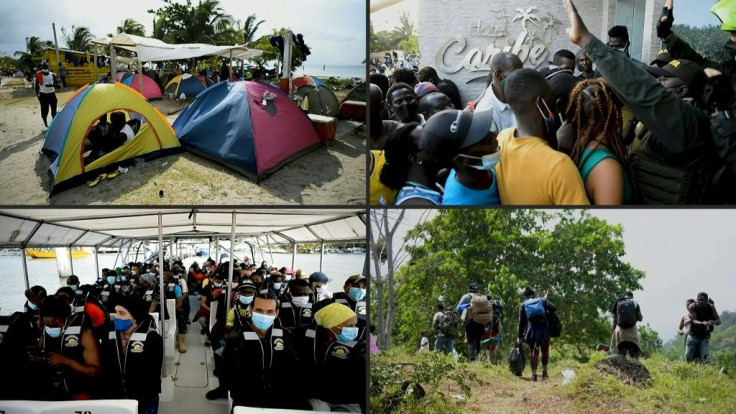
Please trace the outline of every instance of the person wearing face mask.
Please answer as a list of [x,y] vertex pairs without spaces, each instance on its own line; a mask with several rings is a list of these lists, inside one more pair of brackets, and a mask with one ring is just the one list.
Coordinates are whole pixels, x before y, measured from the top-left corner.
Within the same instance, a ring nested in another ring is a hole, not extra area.
[[88,319],[84,312],[71,314],[71,308],[64,298],[56,296],[48,296],[41,305],[40,312],[44,328],[44,332],[39,341],[39,346],[43,351],[43,357],[47,368],[45,374],[37,380],[47,399],[53,401],[66,400],[85,400],[93,398],[97,390],[97,383],[101,368],[100,351],[99,342],[93,333]]
[[82,285],[76,290],[71,302],[73,313],[82,312],[86,313],[92,325],[95,336],[99,338],[105,338],[111,326],[108,310],[101,304],[95,293],[95,287],[91,285]]
[[575,165],[568,156],[551,148],[547,142],[555,140],[556,128],[555,102],[551,87],[543,75],[534,70],[524,68],[514,72],[508,77],[504,90],[519,126],[501,131],[498,136],[498,142],[500,146],[500,159],[496,167],[498,187],[501,204],[522,205],[589,205],[581,177]]
[[315,304],[326,299],[332,299],[332,293],[328,289],[328,283],[332,281],[328,276],[321,272],[315,272],[310,275],[308,279],[311,290],[315,299]]
[[316,312],[314,322],[297,345],[297,355],[300,362],[299,372],[309,373],[311,380],[306,384],[305,391],[310,403],[314,400],[323,401],[331,405],[340,404],[346,405],[355,412],[366,412],[365,402],[366,376],[366,347],[365,340],[359,340],[358,316],[350,308],[338,303],[332,303]]
[[234,330],[242,333],[242,328],[246,321],[249,317],[248,312],[249,307],[253,300],[257,291],[256,286],[249,280],[245,280],[239,284],[236,290],[232,308],[228,314],[227,317],[225,329],[227,335]]
[[421,145],[424,150],[442,164],[448,163],[452,168],[444,184],[443,205],[498,205],[499,201],[495,167],[499,153],[495,133],[490,130],[493,118],[492,111],[488,110],[472,112],[468,111],[447,110],[437,114],[426,124],[423,132]]
[[[386,162],[380,172],[379,182],[391,190],[399,190],[394,203],[398,205],[437,205],[441,203],[442,195],[436,187],[435,182],[439,169],[431,156],[420,148],[420,141],[422,130],[416,122],[402,125],[388,138],[384,148]],[[371,182],[372,187],[375,182]]]
[[[707,77],[700,66],[694,62],[683,59],[675,59],[662,68],[650,66],[647,71],[642,70],[621,54],[614,52],[589,32],[571,1],[565,0],[571,25],[570,40],[580,46],[588,55],[615,94],[640,122],[636,129],[636,138],[630,147],[630,157],[634,174],[640,185],[643,204],[709,204],[722,203],[735,196],[733,181],[736,170],[732,165],[724,168],[722,159],[726,160],[730,149],[726,148],[722,154],[716,147],[708,116],[702,109],[702,97]],[[650,73],[658,77],[658,82]]]
[[114,309],[121,296],[119,292],[121,290],[121,286],[118,281],[117,272],[114,270],[108,270],[105,279],[106,284],[103,287],[99,297],[100,301],[105,308],[109,310]]
[[285,291],[286,285],[284,282],[284,276],[280,273],[276,271],[270,272],[270,274],[266,284],[268,293],[280,298],[284,291]]
[[133,399],[138,401],[138,414],[154,414],[158,412],[159,396],[161,389],[161,368],[164,354],[162,336],[155,330],[155,323],[148,313],[147,305],[141,298],[129,296],[122,299],[115,308],[114,325],[102,342],[102,398],[113,399]]
[[414,91],[413,87],[405,83],[398,82],[391,86],[387,92],[386,99],[389,108],[394,114],[391,119],[399,122],[403,124],[417,122],[415,123],[424,124],[425,120],[423,116],[418,113],[418,101]]
[[515,116],[508,103],[508,99],[504,90],[504,86],[508,77],[515,71],[522,68],[523,64],[517,55],[509,52],[502,52],[493,55],[490,64],[491,70],[488,76],[488,85],[486,89],[475,105],[474,111],[483,111],[488,110],[492,111],[491,131],[497,133],[504,129],[514,127],[517,125]]
[[269,265],[267,261],[262,261],[260,268],[258,270],[264,269],[262,270],[267,271],[268,271]]
[[285,399],[283,393],[289,387],[289,383],[295,374],[294,367],[295,362],[292,339],[289,331],[282,328],[279,322],[279,300],[272,294],[258,293],[249,307],[249,318],[243,321],[242,332],[232,332],[228,337],[223,355],[225,363],[225,373],[233,405],[264,408],[305,408],[306,404],[299,391]]
[[366,285],[366,278],[361,275],[353,275],[346,280],[343,287],[343,292],[338,292],[333,295],[334,302],[342,304],[346,306],[356,313],[358,320],[356,325],[359,329],[358,339],[364,339],[366,327],[367,307],[366,296],[367,292]]
[[75,293],[77,292],[80,285],[79,278],[75,275],[71,275],[67,278],[66,283],[66,285],[72,289]]
[[177,348],[181,353],[185,353],[187,350],[186,341],[187,325],[183,313],[183,295],[181,287],[174,278],[174,274],[169,271],[165,271],[164,273],[165,295],[166,299],[174,299],[175,303],[176,317],[178,334],[177,335]]
[[299,332],[299,329],[308,326],[313,320],[313,305],[312,296],[308,281],[304,279],[296,279],[288,282],[288,292],[281,301],[279,316],[281,326],[285,329],[290,329]]
[[36,73],[34,80],[34,87],[41,106],[41,116],[45,126],[44,131],[48,130],[48,124],[47,119],[50,107],[52,119],[56,116],[57,110],[57,99],[54,87],[59,85],[59,81],[58,76],[54,73],[49,71],[49,67],[47,63],[44,63],[41,70]]
[[293,279],[296,272],[296,271],[287,266],[281,268],[277,271],[283,275],[284,275],[284,283],[288,283]]
[[[205,345],[211,347],[214,354],[215,365],[214,374],[219,379],[219,385],[216,389],[211,390],[206,393],[206,398],[212,400],[216,399],[227,398],[227,382],[224,371],[224,362],[221,349],[225,341],[225,327],[227,318],[226,309],[227,288],[224,279],[224,270],[229,268],[227,263],[223,263],[213,275],[213,282],[209,285],[206,294],[202,297],[206,297],[208,312],[210,317],[206,320],[209,327],[209,321],[214,315],[215,321],[208,333],[208,339]],[[211,315],[213,303],[217,303],[215,314]]]
[[0,315],[0,364],[5,372],[12,372],[14,375],[0,375],[0,400],[28,400],[37,398],[34,385],[41,371],[38,364],[32,364],[29,360],[30,355],[40,352],[38,348],[38,342],[43,330],[40,320],[40,305],[47,296],[45,288],[38,286],[34,286],[25,292],[28,301],[23,312],[16,312],[11,315]]

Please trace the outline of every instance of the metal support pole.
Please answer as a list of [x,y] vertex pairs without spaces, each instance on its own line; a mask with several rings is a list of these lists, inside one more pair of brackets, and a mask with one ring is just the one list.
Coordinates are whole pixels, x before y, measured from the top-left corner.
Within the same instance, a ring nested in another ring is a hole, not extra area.
[[112,267],[113,270],[116,267],[118,259],[119,259],[122,252],[123,245],[124,243],[124,239],[121,239],[121,242],[119,248],[118,248],[119,250],[116,256],[116,258],[113,266]]
[[215,244],[216,242],[215,251],[216,258],[215,260],[218,266],[220,263],[220,253],[219,255],[220,247],[219,236],[216,236],[216,239]]
[[[257,236],[256,238],[256,241],[258,245],[258,249],[261,255],[261,260],[259,261],[263,261],[264,258],[263,255],[262,249],[260,244],[260,240]],[[255,256],[253,258],[254,263],[256,263]]]
[[[232,77],[232,66],[233,62],[232,57],[232,49],[230,49],[229,54],[229,77],[227,81],[231,81]],[[231,242],[232,244],[232,240],[231,238]]]
[[30,289],[29,277],[28,275],[27,262],[26,257],[25,246],[23,246],[22,250],[21,248],[22,254],[22,260],[26,289]]
[[138,67],[139,85],[139,93],[143,94],[143,71],[142,64],[139,57],[137,59],[138,63]]
[[72,248],[73,247],[69,246],[69,255],[70,269],[72,276],[74,273],[73,263],[72,252]]
[[[166,301],[164,289],[163,275],[164,261],[162,252],[163,240],[162,213],[158,212],[158,224],[159,258],[159,275],[160,293],[159,304],[160,328],[162,333],[166,332],[164,323],[165,319],[165,315]],[[166,358],[163,358],[162,363],[162,377],[166,376],[165,367],[165,362]],[[165,351],[166,347],[165,343],[166,339],[165,334],[162,337],[162,347]],[[173,321],[176,315],[171,315]]]
[[95,44],[94,47],[94,65],[93,67],[94,79],[93,83],[96,83],[98,80],[98,64],[97,66],[98,58],[98,51],[99,45]]
[[291,267],[293,271],[295,264],[295,257],[297,253],[297,244],[295,241],[293,244],[292,258],[291,263]]
[[96,278],[99,278],[100,276],[100,272],[98,254],[98,246],[96,246],[94,247],[95,251],[95,256],[96,274]]
[[[60,56],[58,43],[55,26],[55,23],[52,23],[52,28],[54,35],[55,52],[57,64],[57,69],[60,62]],[[54,68],[49,65],[51,68],[52,72]]]
[[236,224],[236,220],[237,212],[233,210],[232,215],[232,219],[230,240],[231,244],[230,249],[230,255],[228,277],[226,305],[227,303],[225,315],[228,315],[231,307],[231,298],[232,284],[234,265],[234,245]]
[[324,245],[324,241],[320,241],[320,251],[319,270],[321,273],[323,265]]
[[173,256],[174,242],[174,238],[172,237],[170,238],[169,251],[169,263],[170,269],[173,269],[173,260],[174,254]]
[[269,236],[267,234],[266,236],[266,241],[268,249],[269,249],[270,261],[271,266],[273,266],[274,265],[272,252],[269,240]]

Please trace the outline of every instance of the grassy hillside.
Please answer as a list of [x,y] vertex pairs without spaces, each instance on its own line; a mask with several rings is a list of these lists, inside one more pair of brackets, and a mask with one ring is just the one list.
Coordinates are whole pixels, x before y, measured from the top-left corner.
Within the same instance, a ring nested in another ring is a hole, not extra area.
[[[388,353],[371,357],[371,412],[375,414],[389,412],[414,413],[464,413],[479,412],[526,413],[533,412],[556,413],[698,413],[702,412],[725,413],[736,413],[736,379],[707,366],[700,366],[677,361],[670,361],[659,355],[642,361],[652,375],[653,385],[649,388],[626,385],[611,376],[602,374],[593,368],[594,363],[608,356],[603,353],[596,353],[585,364],[569,359],[556,360],[553,350],[548,381],[531,382],[529,362],[521,380],[510,373],[506,365],[491,365],[487,360],[473,363],[455,362],[449,357],[432,353],[409,354],[395,349]],[[419,383],[427,394],[420,399],[397,392],[404,380]],[[571,369],[575,372],[575,378],[564,386],[562,371]]]

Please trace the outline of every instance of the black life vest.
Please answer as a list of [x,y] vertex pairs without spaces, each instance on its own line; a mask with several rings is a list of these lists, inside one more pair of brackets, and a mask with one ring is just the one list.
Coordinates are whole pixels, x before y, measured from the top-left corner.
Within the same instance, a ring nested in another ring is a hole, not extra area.
[[653,154],[648,148],[649,142],[652,138],[652,133],[640,123],[636,127],[636,137],[631,146],[629,156],[633,172],[639,186],[642,202],[646,204],[661,205],[703,204],[709,202],[713,196],[713,178],[720,167],[720,163],[717,157],[697,158],[679,166],[667,162]]
[[287,297],[281,302],[281,306],[279,312],[279,319],[283,328],[288,329],[292,329],[310,325],[314,319],[313,318],[313,303],[309,302],[305,307],[300,307],[294,304]]
[[[71,315],[63,328],[59,338],[52,338],[44,332],[43,341],[43,349],[50,352],[57,352],[84,365],[84,349],[81,344],[82,330],[91,328],[86,313],[79,312]],[[81,393],[95,394],[96,389],[95,378],[84,376],[62,366],[50,367],[53,374],[53,389],[51,399],[70,399],[74,396]]]
[[161,345],[160,335],[155,331],[154,321],[147,315],[143,322],[135,329],[127,344],[127,351],[123,353],[117,330],[110,330],[103,344],[103,365],[105,369],[105,390],[109,393],[108,398],[129,398],[136,399],[149,398],[160,392],[160,366],[151,366],[150,361],[160,360],[164,354]]

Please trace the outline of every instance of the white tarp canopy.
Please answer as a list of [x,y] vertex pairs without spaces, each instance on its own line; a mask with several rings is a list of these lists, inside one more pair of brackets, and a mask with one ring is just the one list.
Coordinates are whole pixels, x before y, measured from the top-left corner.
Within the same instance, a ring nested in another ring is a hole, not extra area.
[[183,44],[169,44],[157,39],[122,33],[110,38],[95,39],[92,43],[107,46],[112,46],[135,52],[141,62],[181,60],[205,56],[217,56],[248,59],[259,56],[264,52],[262,50],[252,49],[240,45],[228,46],[217,46],[199,43]]
[[365,241],[366,235],[365,211],[358,209],[217,209],[211,208],[191,209],[0,209],[0,248],[83,246],[113,246],[122,240],[158,240],[158,217],[161,212],[163,237],[189,238],[210,237],[230,238],[233,212],[236,212],[235,233],[237,238],[267,237],[274,243]]

